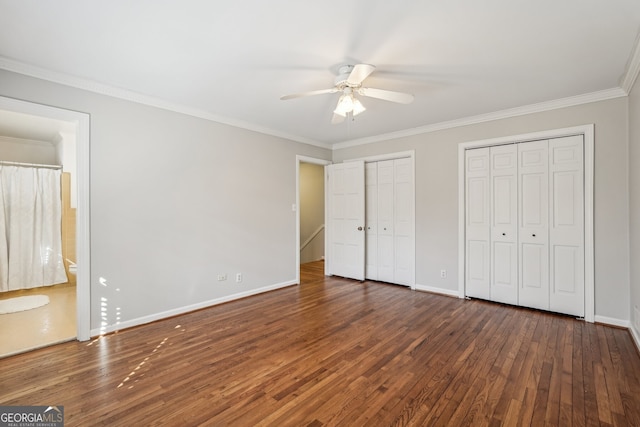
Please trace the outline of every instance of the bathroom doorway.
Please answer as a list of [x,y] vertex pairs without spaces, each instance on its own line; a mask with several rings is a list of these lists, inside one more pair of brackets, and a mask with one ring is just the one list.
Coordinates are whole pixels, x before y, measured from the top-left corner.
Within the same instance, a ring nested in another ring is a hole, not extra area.
[[39,171],[60,167],[56,179],[60,186],[56,191],[60,199],[59,231],[61,239],[61,248],[55,253],[64,264],[63,279],[58,278],[45,286],[26,289],[6,288],[0,295],[0,300],[22,301],[34,296],[47,297],[47,304],[30,309],[0,314],[0,358],[65,341],[76,339],[87,340],[90,334],[89,330],[88,229],[88,115],[7,98],[0,98],[0,161],[4,162],[6,168]]

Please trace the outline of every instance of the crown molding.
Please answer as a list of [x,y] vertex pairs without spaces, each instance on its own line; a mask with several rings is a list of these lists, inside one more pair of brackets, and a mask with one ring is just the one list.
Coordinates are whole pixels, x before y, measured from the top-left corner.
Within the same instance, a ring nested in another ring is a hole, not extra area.
[[0,56],[0,68],[9,71],[83,90],[145,105],[247,130],[326,149],[335,150],[379,142],[475,124],[546,111],[627,96],[640,72],[640,37],[620,87],[508,109],[409,129],[331,144],[317,141],[264,127],[251,123],[214,114],[132,91],[31,65]]
[[247,122],[213,114],[202,110],[189,107],[154,97],[75,76],[46,69],[24,63],[0,56],[0,68],[9,71],[83,90],[133,102],[206,120],[223,124],[255,132],[331,150],[331,145],[279,131]]
[[640,32],[636,39],[635,44],[635,48],[633,49],[627,64],[625,73],[621,80],[620,85],[623,90],[628,94],[630,93],[637,79],[640,72]]
[[618,87],[605,90],[549,101],[473,116],[409,129],[405,130],[337,143],[332,146],[333,150],[341,149],[406,137],[459,127],[487,122],[541,112],[606,100],[627,96],[627,92]]

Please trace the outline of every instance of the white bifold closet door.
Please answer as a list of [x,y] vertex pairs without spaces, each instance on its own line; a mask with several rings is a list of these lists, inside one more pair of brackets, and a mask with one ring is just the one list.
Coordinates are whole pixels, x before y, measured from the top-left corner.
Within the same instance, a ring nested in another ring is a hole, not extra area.
[[550,273],[550,310],[584,317],[585,248],[584,221],[584,152],[583,139],[581,135],[549,140],[549,187],[552,194],[550,201],[550,211],[551,219],[549,227]]
[[572,136],[553,139],[468,150],[466,154],[465,202],[466,206],[465,291],[468,296],[580,316],[584,316],[584,184],[583,136]]
[[517,237],[517,145],[506,145],[490,148],[491,214],[491,233],[490,274],[492,279],[490,287],[491,299],[495,301],[511,304],[517,304],[518,298],[517,279],[518,281]]
[[465,166],[465,205],[466,209],[465,226],[465,292],[467,296],[485,299],[491,299],[490,284],[490,264],[491,221],[490,158],[490,148],[480,148],[466,151]]
[[540,309],[549,310],[549,243],[548,236],[549,232],[548,221],[549,206],[548,169],[548,140],[531,142],[517,145],[518,151],[518,160],[519,190],[518,197],[519,229],[519,274],[520,292],[519,299],[520,305]]
[[366,170],[366,279],[376,280],[411,286],[413,282],[414,261],[413,238],[413,162],[408,158],[366,163]]

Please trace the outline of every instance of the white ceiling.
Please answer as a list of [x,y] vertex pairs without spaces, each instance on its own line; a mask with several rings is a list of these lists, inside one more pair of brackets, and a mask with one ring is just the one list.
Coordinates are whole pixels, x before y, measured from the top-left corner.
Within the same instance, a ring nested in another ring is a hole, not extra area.
[[[620,90],[640,30],[640,0],[464,0],[438,1],[330,0],[311,2],[297,0],[245,1],[183,0],[119,0],[101,1],[73,0],[0,0],[0,66],[61,82],[81,86],[305,142],[328,145],[378,136],[575,96]],[[361,99],[368,110],[353,120],[334,126],[330,122],[339,93],[282,101],[280,95],[332,87],[337,68],[346,63],[374,64],[378,69],[365,81],[365,86],[408,92],[416,95],[412,105],[402,105],[369,98]]]

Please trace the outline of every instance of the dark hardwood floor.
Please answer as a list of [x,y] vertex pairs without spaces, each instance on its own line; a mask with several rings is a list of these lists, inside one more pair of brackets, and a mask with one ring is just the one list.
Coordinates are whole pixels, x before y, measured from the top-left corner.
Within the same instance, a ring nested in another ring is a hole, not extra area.
[[470,301],[413,291],[401,286],[323,277],[321,262],[304,266],[301,276],[303,284],[255,296],[112,334],[87,343],[71,342],[0,360],[0,404],[5,405],[64,405],[67,426],[198,426],[272,426],[509,425],[564,425],[640,426],[640,359],[628,331],[580,321],[567,317],[479,301]]

